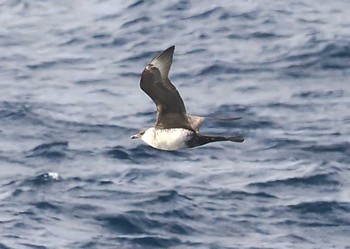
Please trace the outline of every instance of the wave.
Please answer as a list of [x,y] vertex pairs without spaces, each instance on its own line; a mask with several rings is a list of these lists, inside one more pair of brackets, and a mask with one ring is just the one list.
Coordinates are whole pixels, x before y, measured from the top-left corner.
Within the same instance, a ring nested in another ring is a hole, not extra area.
[[332,178],[335,177],[331,174],[317,174],[315,175],[298,177],[294,177],[285,179],[281,179],[263,182],[259,182],[251,183],[248,185],[249,187],[266,188],[278,188],[282,186],[299,186],[297,187],[304,186],[324,186],[329,185],[334,186],[338,186],[342,183]]
[[348,142],[342,142],[340,143],[335,143],[323,145],[312,145],[303,147],[304,150],[313,152],[318,153],[331,152],[342,153],[345,155],[346,155],[350,156],[350,143]]
[[11,247],[9,247],[4,244],[0,242],[0,248],[3,249],[11,249]]
[[32,158],[33,157],[42,157],[53,160],[56,160],[65,158],[68,150],[68,144],[67,140],[62,142],[58,141],[58,142],[45,143],[37,146],[30,151],[27,156],[28,157]]
[[232,199],[230,200],[239,199],[253,198],[268,199],[275,199],[279,198],[275,196],[274,195],[263,192],[252,192],[242,191],[222,190],[219,190],[215,191],[215,194],[209,195],[209,197],[215,199],[219,200],[223,200]]
[[144,144],[140,144],[135,147],[127,149],[123,146],[116,146],[112,148],[108,148],[104,153],[106,156],[130,162],[131,163],[141,164],[147,161],[148,163],[155,162],[161,160],[169,160],[169,156],[171,156],[172,160],[181,160],[189,154],[185,151],[165,151],[161,153],[155,153],[156,149]]
[[[321,215],[326,214],[327,216],[339,212],[343,214],[346,214],[350,212],[350,207],[349,203],[345,202],[331,201],[317,201],[313,202],[304,202],[294,205],[289,205],[288,207],[293,210],[297,211],[303,214],[313,213]],[[343,221],[349,225],[350,225],[350,220],[345,220]]]
[[58,173],[54,172],[46,172],[48,173],[43,173],[31,178],[28,178],[18,185],[22,187],[25,186],[30,186],[34,187],[51,185],[51,184],[62,181],[62,179],[60,175]]
[[293,97],[294,97],[302,99],[335,99],[343,97],[346,95],[345,91],[341,90],[324,90],[326,91],[318,90],[310,90],[308,91],[303,91],[293,94],[292,98]]
[[131,235],[137,236],[137,237],[145,235],[158,237],[158,229],[162,229],[162,234],[176,234],[187,235],[192,234],[196,231],[189,225],[189,221],[186,225],[183,221],[179,222],[165,217],[158,216],[155,214],[148,215],[144,212],[140,211],[129,211],[122,214],[114,215],[96,215],[94,219],[110,230],[122,236]]
[[342,41],[325,41],[312,37],[302,46],[293,49],[289,54],[284,56],[277,61],[281,62],[285,62],[286,66],[284,68],[286,73],[290,73],[296,76],[299,75],[299,76],[303,75],[311,70],[315,71],[320,69],[327,70],[345,70],[350,68],[349,57],[350,59],[350,44],[346,42]]
[[139,248],[169,248],[181,244],[183,245],[182,241],[176,237],[169,237],[157,235],[142,235],[140,236],[124,236],[118,237],[118,240],[121,240],[132,244],[136,246],[137,245],[142,247]]
[[56,58],[55,60],[47,61],[43,61],[35,64],[27,65],[28,68],[32,70],[45,70],[49,69],[53,67],[70,67],[75,64],[77,64],[86,63],[90,61],[88,59],[80,58]]

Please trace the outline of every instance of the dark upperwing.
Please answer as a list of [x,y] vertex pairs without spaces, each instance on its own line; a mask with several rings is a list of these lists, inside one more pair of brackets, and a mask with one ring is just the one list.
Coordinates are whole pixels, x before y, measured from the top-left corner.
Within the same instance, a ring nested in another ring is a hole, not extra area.
[[168,78],[169,71],[171,66],[175,46],[172,46],[156,56],[146,67],[143,71],[141,76],[140,87],[154,102],[157,108],[157,115],[156,128],[184,128],[194,130],[187,117],[184,103],[178,91]]

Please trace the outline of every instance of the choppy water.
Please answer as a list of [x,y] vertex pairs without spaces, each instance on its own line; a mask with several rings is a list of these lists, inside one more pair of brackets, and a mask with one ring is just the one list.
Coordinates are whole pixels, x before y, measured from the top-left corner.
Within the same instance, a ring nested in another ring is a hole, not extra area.
[[[0,248],[267,248],[350,248],[350,142],[350,28],[349,1],[243,1],[174,1],[113,1],[109,0],[57,1],[1,0],[0,8]],[[162,152],[130,139],[132,134],[155,123],[154,103],[139,88],[139,77],[143,68],[155,54],[173,44],[177,46],[170,77],[184,98],[188,112],[209,117],[202,130],[206,133],[225,134],[242,133],[247,138],[243,144],[217,143],[178,152]],[[234,122],[221,122],[217,117],[243,116],[242,120]]]

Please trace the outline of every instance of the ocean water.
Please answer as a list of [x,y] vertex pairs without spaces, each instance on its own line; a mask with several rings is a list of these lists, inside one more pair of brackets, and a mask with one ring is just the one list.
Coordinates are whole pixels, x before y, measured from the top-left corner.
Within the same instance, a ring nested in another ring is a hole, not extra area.
[[[300,0],[285,1],[251,0],[247,1],[173,0],[166,1],[118,0],[58,1],[0,0],[0,249],[96,248],[350,248],[350,2],[339,0],[325,2]],[[225,142],[174,152],[159,151],[129,137],[140,130],[152,126],[155,121],[155,105],[139,87],[140,72],[157,53],[172,45],[176,46],[170,78],[183,97],[188,113],[208,117],[201,130],[209,134],[243,134],[246,140],[241,144]],[[242,117],[240,121],[223,121],[223,118]]]

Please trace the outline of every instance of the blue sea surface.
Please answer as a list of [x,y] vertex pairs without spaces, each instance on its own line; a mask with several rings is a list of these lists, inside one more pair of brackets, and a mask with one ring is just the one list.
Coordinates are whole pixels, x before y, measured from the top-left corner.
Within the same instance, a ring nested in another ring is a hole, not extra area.
[[[85,1],[23,0],[0,0],[0,249],[15,249],[77,248],[86,249],[115,248],[244,248],[350,248],[350,1],[337,0],[333,1],[299,0],[286,1],[256,0],[243,1],[177,0],[162,1],[148,0],[89,0]],[[246,140],[243,144],[229,142],[213,143],[200,147],[173,152],[156,150],[138,140],[130,140],[130,136],[155,124],[155,104],[139,87],[140,73],[154,55],[172,45],[176,45],[173,64],[169,76],[183,97],[188,113],[208,117],[200,130],[207,134],[226,135],[243,134]],[[233,117],[243,117],[236,121],[229,121]]]

